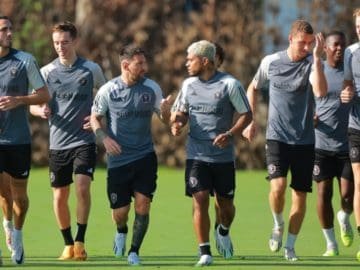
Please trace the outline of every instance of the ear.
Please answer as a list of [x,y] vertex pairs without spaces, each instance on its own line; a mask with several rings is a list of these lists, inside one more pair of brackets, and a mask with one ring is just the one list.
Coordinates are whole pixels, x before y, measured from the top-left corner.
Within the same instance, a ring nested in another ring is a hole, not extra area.
[[289,43],[291,43],[293,38],[294,37],[290,34],[289,33],[288,39]]
[[128,70],[129,62],[127,60],[123,60],[122,62],[121,60],[121,68],[124,70]]

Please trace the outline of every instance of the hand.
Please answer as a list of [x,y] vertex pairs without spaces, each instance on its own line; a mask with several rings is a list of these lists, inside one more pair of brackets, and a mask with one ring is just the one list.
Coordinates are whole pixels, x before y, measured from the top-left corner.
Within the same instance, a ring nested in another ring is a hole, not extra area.
[[349,86],[346,86],[345,89],[342,90],[340,94],[340,99],[342,103],[349,103],[351,101],[355,94],[353,87]]
[[48,105],[49,104],[44,104],[40,106],[39,111],[39,116],[44,119],[49,119],[49,118],[51,114],[51,110]]
[[183,127],[183,123],[178,121],[176,122],[174,122],[171,126],[171,132],[173,136],[179,136],[181,133],[181,131]]
[[317,33],[315,36],[315,46],[313,50],[313,56],[320,59],[323,53],[325,42],[324,38],[322,34],[323,33]]
[[230,137],[230,136],[225,133],[224,133],[217,135],[213,142],[213,145],[218,147],[221,148],[221,149],[226,147],[229,143],[231,138]]
[[21,104],[17,98],[12,96],[4,96],[0,97],[0,110],[5,111],[11,110],[12,109],[20,105]]
[[88,117],[87,115],[84,119],[83,129],[87,131],[92,131],[90,123],[90,114]]
[[257,125],[253,120],[244,130],[242,134],[249,142],[252,142],[256,136],[258,132],[258,128]]
[[103,140],[104,148],[105,146],[106,153],[112,156],[119,155],[121,154],[121,146],[114,140],[108,136],[106,136]]
[[160,109],[162,114],[165,113],[169,113],[172,105],[173,104],[172,97],[173,96],[169,95],[164,99],[162,99],[160,105]]
[[316,128],[319,122],[319,118],[318,115],[315,114],[313,117],[313,124],[315,128]]

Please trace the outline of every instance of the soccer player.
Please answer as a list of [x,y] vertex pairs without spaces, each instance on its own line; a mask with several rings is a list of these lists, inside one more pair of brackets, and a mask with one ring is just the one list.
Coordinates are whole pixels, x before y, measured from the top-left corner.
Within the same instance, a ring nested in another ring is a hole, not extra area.
[[[0,196],[7,199],[9,201],[13,200],[13,214],[14,220],[13,229],[10,219],[7,226],[11,233],[11,248],[12,252],[11,256],[12,260],[15,264],[23,264],[25,256],[22,235],[22,231],[29,203],[27,192],[27,186],[31,162],[31,139],[28,120],[28,105],[45,103],[49,100],[49,94],[42,78],[36,62],[33,56],[28,53],[12,48],[12,24],[9,18],[5,16],[0,16],[0,76],[1,80],[0,87]],[[5,173],[11,177],[4,177]]]
[[[54,47],[58,57],[40,70],[48,86],[51,97],[50,103],[40,106],[31,106],[31,112],[35,115],[49,120],[50,130],[50,147],[49,157],[50,183],[53,193],[53,208],[58,225],[64,240],[65,246],[59,259],[64,260],[74,259],[79,260],[86,260],[87,256],[84,245],[88,219],[90,210],[91,200],[90,187],[96,163],[96,151],[95,138],[89,123],[93,98],[93,90],[98,88],[106,82],[101,68],[95,63],[78,56],[76,52],[76,45],[78,40],[76,27],[71,22],[63,22],[55,25],[52,30],[52,38]],[[76,210],[77,232],[74,240],[71,230],[71,216],[68,202],[70,191],[70,185],[73,181],[73,173],[75,177],[75,190],[77,201]]]
[[334,231],[334,213],[332,204],[333,186],[333,177],[337,177],[339,184],[341,199],[341,210],[336,214],[340,225],[342,242],[346,246],[351,246],[353,239],[353,232],[349,221],[349,217],[352,212],[354,185],[350,159],[349,157],[347,132],[349,113],[351,104],[347,101],[353,97],[348,95],[354,93],[342,89],[344,77],[343,63],[343,59],[346,41],[344,33],[337,31],[332,31],[326,35],[324,51],[326,55],[326,60],[324,63],[324,71],[328,86],[328,92],[326,96],[315,98],[316,105],[315,146],[315,160],[313,172],[313,177],[317,184],[317,211],[322,229],[327,245],[326,251],[322,256],[337,256],[339,253]]
[[[344,86],[349,87],[349,91],[355,91],[353,104],[350,111],[348,137],[349,137],[350,158],[354,175],[354,200],[353,204],[354,214],[358,233],[360,236],[360,105],[359,101],[360,91],[360,76],[359,78],[360,68],[359,62],[360,60],[360,43],[356,42],[345,49],[344,64]],[[353,14],[355,21],[355,27],[358,38],[360,41],[360,8],[356,8]],[[356,256],[360,262],[360,249]]]
[[[267,56],[263,59],[254,78],[250,84],[247,93],[252,110],[256,113],[257,92],[269,83],[269,111],[266,135],[266,158],[270,184],[269,201],[274,221],[274,225],[269,242],[270,249],[275,252],[281,250],[284,227],[283,213],[285,202],[285,195],[288,169],[291,170],[292,177],[290,185],[292,189],[292,201],[289,219],[288,235],[285,247],[285,260],[294,261],[298,259],[294,249],[295,241],[300,229],[305,213],[307,192],[312,192],[312,174],[314,162],[314,135],[313,116],[314,96],[321,97],[327,94],[327,83],[323,71],[321,56],[323,49],[324,41],[321,34],[314,35],[312,26],[304,20],[296,20],[291,27],[289,35],[289,45],[287,49]],[[244,136],[251,141],[256,133],[256,124],[255,120],[245,129]],[[314,41],[317,42],[311,55],[311,51]]]
[[[187,156],[185,177],[186,187],[186,195],[192,197],[193,207],[193,223],[200,251],[200,258],[196,265],[201,266],[211,265],[212,259],[209,237],[210,225],[210,220],[208,211],[210,195],[214,195],[218,209],[219,223],[215,231],[215,239],[218,252],[226,259],[233,257],[233,247],[229,232],[235,213],[235,207],[233,202],[235,191],[234,144],[234,135],[241,134],[244,128],[251,122],[252,116],[245,92],[239,81],[229,74],[217,71],[215,63],[215,45],[205,40],[201,40],[190,45],[187,50],[186,68],[190,77],[183,82],[180,92],[172,109],[171,122],[171,131],[174,136],[179,136],[185,124],[189,123],[189,130],[187,148]],[[233,118],[235,111],[241,115],[233,125]]]
[[[135,220],[134,218],[131,246],[128,252],[127,262],[131,265],[140,265],[139,251],[148,227],[151,202],[156,189],[157,169],[157,158],[155,153],[151,136],[151,120],[154,111],[164,123],[168,123],[170,116],[170,97],[162,100],[162,90],[156,82],[146,77],[145,74],[148,70],[147,60],[143,49],[130,45],[123,48],[120,53],[120,59],[121,75],[109,81],[100,89],[95,98],[91,116],[91,125],[99,141],[103,143],[107,153],[107,192],[112,214],[112,218],[116,224],[117,228],[114,241],[114,252],[117,257],[125,255],[128,228],[127,224],[132,198],[134,196]],[[103,126],[102,119],[106,119],[106,131]]]

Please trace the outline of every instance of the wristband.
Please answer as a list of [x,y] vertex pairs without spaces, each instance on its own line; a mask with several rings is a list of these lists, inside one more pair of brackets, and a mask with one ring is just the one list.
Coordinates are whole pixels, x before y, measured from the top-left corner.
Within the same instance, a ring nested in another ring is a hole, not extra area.
[[233,137],[233,133],[229,130],[225,132],[225,134],[228,138],[232,138]]

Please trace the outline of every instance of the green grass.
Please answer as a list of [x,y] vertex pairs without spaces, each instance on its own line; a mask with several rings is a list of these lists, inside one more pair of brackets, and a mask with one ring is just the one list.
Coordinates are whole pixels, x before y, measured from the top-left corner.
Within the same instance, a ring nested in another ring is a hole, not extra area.
[[[213,269],[348,269],[357,269],[359,265],[355,258],[359,241],[356,235],[353,247],[347,248],[340,245],[340,256],[336,258],[326,258],[320,257],[325,248],[325,244],[316,214],[315,202],[316,198],[315,192],[309,195],[307,215],[300,235],[297,240],[296,249],[301,260],[294,263],[287,262],[282,257],[282,253],[270,253],[267,243],[272,225],[272,220],[268,204],[268,184],[264,178],[266,174],[264,171],[237,171],[237,178],[236,205],[237,213],[231,231],[236,256],[230,260],[225,260],[215,255]],[[63,262],[56,260],[63,248],[62,238],[57,228],[52,208],[52,196],[46,169],[32,169],[29,185],[30,207],[24,229],[24,240],[26,255],[26,264],[16,268],[37,269],[66,269],[70,267],[74,269],[117,269],[128,268],[125,258],[117,259],[112,256],[112,243],[115,227],[111,220],[110,213],[105,191],[106,185],[106,173],[104,169],[98,169],[92,187],[92,207],[86,240],[87,250],[90,259],[85,262]],[[197,248],[191,218],[191,199],[184,197],[183,170],[177,169],[159,168],[158,188],[152,206],[149,230],[141,250],[143,269],[192,269],[197,259]],[[11,263],[2,235],[0,239],[0,246],[3,251],[4,261],[4,268],[16,267]],[[335,209],[338,209],[338,194],[336,189],[335,194]],[[75,209],[75,203],[72,191],[71,204],[73,214]],[[212,241],[212,254],[217,254]],[[334,225],[338,236],[338,224]],[[75,221],[73,217],[72,224],[75,229]],[[213,206],[210,213],[213,217]],[[129,222],[130,229],[133,222]],[[131,244],[128,237],[128,246]]]

